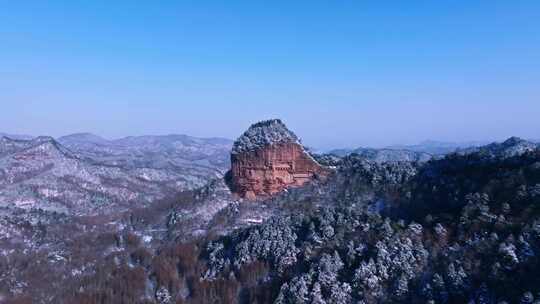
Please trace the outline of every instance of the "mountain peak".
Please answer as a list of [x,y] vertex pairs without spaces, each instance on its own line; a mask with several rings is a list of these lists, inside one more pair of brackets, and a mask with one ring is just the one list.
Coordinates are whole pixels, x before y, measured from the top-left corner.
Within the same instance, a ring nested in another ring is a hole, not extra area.
[[0,132],[0,136],[3,137],[5,137],[12,140],[30,140],[35,137],[28,135],[11,134],[5,133]]
[[38,136],[32,140],[32,142],[40,144],[43,143],[55,143],[56,141],[53,137],[47,136]]
[[0,135],[0,141],[3,142],[9,142],[13,141],[13,139],[9,137],[4,135]]
[[514,145],[527,143],[529,142],[519,137],[513,136],[509,138],[502,143],[505,146],[512,146]]
[[538,148],[538,144],[513,136],[502,142],[491,143],[491,144],[479,147],[472,148],[466,149],[459,151],[460,154],[466,154],[475,153],[479,152],[485,154],[495,157],[507,158],[521,155],[528,152],[536,150]]
[[271,119],[258,122],[254,124],[236,140],[233,146],[233,153],[239,153],[256,150],[267,146],[279,143],[295,143],[300,144],[299,138],[291,131],[287,127],[280,119]]
[[109,141],[97,135],[90,133],[85,132],[83,133],[76,133],[64,136],[58,138],[58,141],[62,143],[70,142],[79,142],[90,143],[99,144],[108,142]]

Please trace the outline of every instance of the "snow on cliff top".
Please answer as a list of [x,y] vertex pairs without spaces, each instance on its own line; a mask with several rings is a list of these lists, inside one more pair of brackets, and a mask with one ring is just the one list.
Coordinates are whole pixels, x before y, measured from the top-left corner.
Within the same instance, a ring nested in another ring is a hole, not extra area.
[[259,122],[254,124],[241,136],[236,140],[233,146],[232,153],[240,153],[255,150],[270,145],[278,143],[294,143],[301,144],[297,136],[287,128],[285,124],[279,119],[272,119]]

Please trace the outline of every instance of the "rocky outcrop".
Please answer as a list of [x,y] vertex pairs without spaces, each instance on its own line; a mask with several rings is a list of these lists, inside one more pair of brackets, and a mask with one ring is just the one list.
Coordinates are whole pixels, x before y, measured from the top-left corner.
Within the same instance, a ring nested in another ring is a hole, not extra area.
[[280,192],[287,188],[300,186],[316,178],[323,177],[328,174],[328,170],[323,167],[305,151],[297,136],[286,127],[280,119],[259,122],[251,126],[234,144],[231,156],[232,167],[231,172],[232,191],[240,196],[249,199],[254,199],[262,197],[267,197]]

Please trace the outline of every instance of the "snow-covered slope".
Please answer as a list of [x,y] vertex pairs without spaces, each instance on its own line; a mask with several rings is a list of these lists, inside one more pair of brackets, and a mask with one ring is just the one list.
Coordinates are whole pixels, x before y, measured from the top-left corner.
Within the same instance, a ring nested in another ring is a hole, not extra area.
[[[222,176],[224,170],[222,166],[212,164],[208,162],[197,163],[188,159],[177,160],[174,156],[182,152],[155,151],[153,157],[146,154],[130,153],[129,149],[122,153],[104,155],[109,148],[114,152],[121,151],[101,143],[71,138],[73,151],[50,137],[38,137],[32,140],[15,140],[3,137],[0,140],[0,206],[10,207],[50,209],[63,212],[84,214],[96,211],[106,211],[116,206],[128,206],[132,204],[146,204],[172,193],[202,186],[212,179]],[[93,145],[103,147],[102,154],[98,156],[96,150],[85,150]]]
[[500,143],[492,143],[488,145],[484,146],[460,150],[457,152],[460,154],[467,154],[479,152],[486,155],[493,157],[507,158],[521,155],[527,152],[533,151],[539,148],[538,144],[522,139],[518,137],[512,137]]

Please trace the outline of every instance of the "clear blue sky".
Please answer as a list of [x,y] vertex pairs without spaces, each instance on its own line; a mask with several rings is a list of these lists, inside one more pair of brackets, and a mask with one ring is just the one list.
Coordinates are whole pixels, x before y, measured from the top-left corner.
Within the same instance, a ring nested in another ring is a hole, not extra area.
[[184,133],[196,136],[217,136],[235,138],[253,121],[279,116],[309,145],[317,147],[370,146],[418,142],[427,139],[454,141],[500,139],[513,135],[529,138],[540,138],[540,0],[510,1],[413,1],[100,1],[0,1],[0,132],[58,135],[86,131],[109,137],[148,134]]

